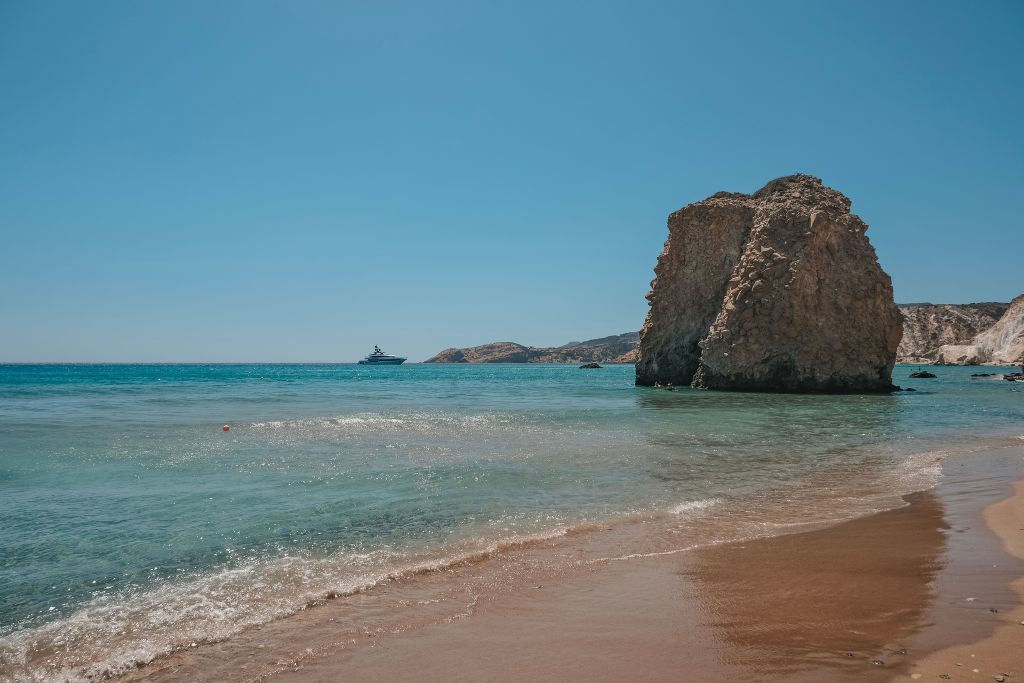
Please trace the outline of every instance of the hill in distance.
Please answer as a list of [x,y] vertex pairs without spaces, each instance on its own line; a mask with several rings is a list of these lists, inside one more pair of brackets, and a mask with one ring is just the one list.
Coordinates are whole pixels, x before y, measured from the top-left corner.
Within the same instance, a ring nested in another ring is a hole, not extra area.
[[588,362],[609,363],[635,363],[639,336],[638,332],[632,332],[579,342],[573,342],[557,347],[538,347],[526,346],[513,342],[496,342],[468,348],[447,348],[424,362],[428,363],[584,363]]

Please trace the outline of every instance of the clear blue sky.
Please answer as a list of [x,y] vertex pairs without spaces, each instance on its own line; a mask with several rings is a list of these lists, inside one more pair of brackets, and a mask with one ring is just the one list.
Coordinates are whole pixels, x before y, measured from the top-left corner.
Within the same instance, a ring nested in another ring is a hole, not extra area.
[[771,178],[799,171],[817,175],[852,198],[902,302],[1007,300],[1023,291],[1021,198],[1024,180],[1024,3],[1018,2],[301,2],[0,1],[0,360],[353,361],[377,344],[418,361],[442,348],[507,339],[540,346],[639,329],[646,312],[645,293],[666,234],[667,213],[719,190],[753,191]]

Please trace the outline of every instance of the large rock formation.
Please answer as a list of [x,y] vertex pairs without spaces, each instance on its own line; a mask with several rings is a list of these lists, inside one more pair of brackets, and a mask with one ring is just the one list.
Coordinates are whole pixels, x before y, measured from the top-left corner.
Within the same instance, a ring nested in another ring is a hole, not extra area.
[[584,363],[592,362],[603,363],[635,363],[639,334],[634,332],[580,342],[571,342],[560,347],[529,347],[511,342],[498,342],[474,347],[446,349],[424,362],[431,363]]
[[904,317],[903,336],[897,351],[897,363],[930,363],[938,360],[940,346],[969,345],[977,335],[993,326],[1007,310],[1009,303],[984,302],[969,304],[907,304],[898,306]]
[[793,175],[772,181],[753,195],[722,192],[669,215],[669,237],[658,260],[649,298],[650,307],[640,340],[636,384],[651,385],[659,382],[722,389],[809,392],[874,392],[891,390],[891,373],[902,331],[901,316],[893,300],[890,278],[880,267],[865,234],[867,226],[850,211],[850,200],[809,175]]
[[1024,364],[1024,294],[1013,300],[999,319],[987,329],[979,333],[967,344],[952,344],[940,346],[936,353],[936,362],[947,364]]

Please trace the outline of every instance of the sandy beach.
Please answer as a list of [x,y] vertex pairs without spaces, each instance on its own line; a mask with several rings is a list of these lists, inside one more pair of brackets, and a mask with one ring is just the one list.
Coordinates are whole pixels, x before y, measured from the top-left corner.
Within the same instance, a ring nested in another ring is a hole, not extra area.
[[[397,581],[359,595],[343,597],[219,644],[202,645],[162,660],[131,675],[132,680],[304,681],[451,680],[647,680],[651,681],[784,680],[991,680],[996,676],[1017,677],[1024,669],[1024,482],[1020,481],[1024,447],[1005,447],[945,460],[941,482],[933,489],[906,496],[904,506],[815,530],[710,547],[594,560],[595,546],[620,544],[609,536],[649,533],[641,523],[626,530],[599,529],[556,540],[528,544],[488,558]],[[400,625],[391,619],[395,609],[405,609]]]
[[[934,652],[914,662],[909,675],[899,679],[929,679],[937,677],[950,680],[976,680],[980,679],[1010,680],[1021,675],[1024,668],[1024,596],[1024,577],[1010,573],[1010,584],[1018,600],[1001,610],[989,636],[977,641],[962,639],[955,644]],[[1004,550],[1015,558],[1024,560],[1024,481],[1014,483],[1014,496],[993,504],[984,510],[983,516],[986,524],[998,537]],[[1001,567],[997,556],[992,568],[997,575],[1006,576],[1006,566],[1020,566],[1017,562],[1003,560]],[[971,599],[973,608],[969,615],[979,622],[984,621],[984,613],[977,610],[978,597]],[[979,574],[984,570],[979,565]]]

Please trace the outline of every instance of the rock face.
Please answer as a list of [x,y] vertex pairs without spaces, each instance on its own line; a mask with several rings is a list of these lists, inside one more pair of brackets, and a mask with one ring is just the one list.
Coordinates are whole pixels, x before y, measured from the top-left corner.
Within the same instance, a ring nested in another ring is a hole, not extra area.
[[637,361],[639,356],[638,349],[638,343],[634,348],[625,353],[615,357],[606,362],[614,364],[635,364]]
[[500,342],[465,348],[448,348],[429,359],[425,363],[634,363],[639,334],[634,332],[580,342],[571,342],[560,347],[529,347],[511,342]]
[[1009,303],[985,302],[969,304],[907,304],[898,306],[904,317],[903,336],[897,351],[897,363],[931,363],[937,361],[940,347],[948,345],[970,345],[977,335],[993,326],[1007,310]]
[[987,329],[979,333],[967,344],[951,344],[940,346],[936,353],[936,362],[943,364],[1015,364],[1024,363],[1024,294],[1013,300],[999,319]]
[[719,389],[808,392],[878,392],[891,390],[891,373],[902,332],[902,318],[893,300],[891,280],[881,268],[865,233],[867,226],[850,211],[850,200],[812,176],[796,175],[776,179],[752,195],[724,192],[688,206],[668,216],[669,237],[658,260],[649,298],[650,307],[640,339],[636,384],[653,386],[656,382]]

